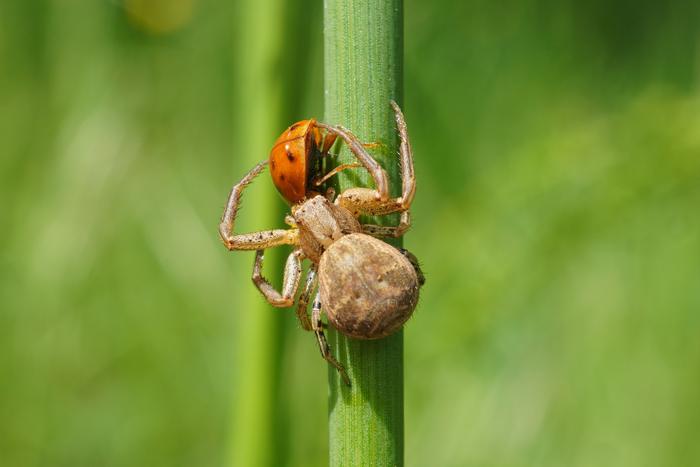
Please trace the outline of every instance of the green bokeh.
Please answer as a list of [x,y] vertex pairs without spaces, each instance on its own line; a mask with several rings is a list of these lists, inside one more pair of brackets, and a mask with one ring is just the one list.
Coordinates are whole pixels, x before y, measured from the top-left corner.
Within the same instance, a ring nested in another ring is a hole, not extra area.
[[[409,466],[683,466],[700,464],[700,372],[700,47],[700,6],[688,2],[518,1],[426,2],[406,2],[405,109],[416,156],[418,188],[407,245],[422,261],[427,280],[417,312],[406,328],[406,459]],[[237,348],[243,313],[258,300],[249,281],[252,253],[226,253],[215,231],[228,188],[258,156],[238,153],[236,142],[250,109],[236,105],[236,6],[214,0],[158,2],[119,0],[109,2],[4,0],[0,5],[0,459],[1,466],[223,466],[229,463],[234,420],[241,358],[255,362],[256,355]],[[275,311],[280,339],[275,434],[259,442],[289,467],[326,464],[326,368],[311,336],[298,329],[292,311]],[[291,121],[322,113],[321,5],[308,9],[303,41],[288,32],[289,54],[307,54],[298,70],[290,60],[268,72],[290,76],[300,92],[282,98],[295,109]],[[243,215],[248,228],[275,227],[256,223],[255,194],[273,189],[264,176],[249,195]]]

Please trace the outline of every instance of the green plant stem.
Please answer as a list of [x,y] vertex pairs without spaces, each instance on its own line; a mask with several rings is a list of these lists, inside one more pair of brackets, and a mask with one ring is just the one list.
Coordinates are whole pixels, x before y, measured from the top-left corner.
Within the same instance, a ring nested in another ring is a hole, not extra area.
[[[381,142],[380,149],[372,152],[387,171],[394,196],[400,188],[399,165],[397,159],[397,139],[393,114],[389,103],[391,99],[402,102],[403,0],[325,0],[324,16],[325,122],[345,125],[366,142]],[[329,340],[333,350],[347,370],[352,382],[351,388],[344,385],[335,370],[330,370],[329,430],[330,466],[403,466],[403,333],[399,332],[385,339],[370,341],[353,340],[329,329]],[[340,190],[353,186],[372,186],[366,171],[357,170],[352,174],[342,174],[338,181]],[[352,158],[344,147],[337,163],[348,162]],[[386,219],[369,219],[374,223],[386,223]]]

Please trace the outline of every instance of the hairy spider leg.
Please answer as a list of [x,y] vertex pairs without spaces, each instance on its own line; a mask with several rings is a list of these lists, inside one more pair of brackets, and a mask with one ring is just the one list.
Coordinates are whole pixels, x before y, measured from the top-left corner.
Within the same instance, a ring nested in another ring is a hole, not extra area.
[[415,255],[409,251],[403,248],[397,248],[409,261],[413,267],[417,275],[419,286],[423,286],[425,283],[425,277],[420,267],[419,262]]
[[313,184],[316,186],[320,186],[326,181],[338,173],[344,170],[352,168],[358,168],[363,166],[359,163],[349,163],[343,164],[338,166],[334,168],[322,177],[318,177],[313,180]]
[[407,127],[404,116],[400,108],[396,102],[392,100],[390,102],[395,114],[395,119],[400,140],[400,146],[399,151],[401,164],[402,186],[402,194],[401,199],[403,204],[408,208],[412,202],[415,195],[416,182],[413,161],[413,155],[408,134]]
[[304,258],[303,253],[298,247],[288,257],[285,265],[283,279],[282,292],[277,291],[262,275],[262,270],[264,255],[264,250],[257,250],[253,269],[252,280],[255,285],[271,305],[277,307],[289,307],[293,305],[294,301],[294,297],[298,288],[302,270],[300,261]]
[[317,123],[318,126],[324,129],[328,132],[341,137],[352,153],[367,170],[372,177],[375,183],[375,196],[380,200],[387,200],[389,197],[388,182],[387,174],[374,158],[368,153],[363,144],[353,133],[341,126],[333,126],[322,123]]
[[397,226],[383,226],[372,224],[362,224],[362,229],[363,233],[376,237],[390,237],[397,238],[403,236],[406,231],[411,227],[411,216],[409,210],[401,212],[400,221]]
[[219,227],[219,234],[225,246],[230,250],[258,250],[287,244],[297,246],[299,243],[297,229],[277,229],[241,234],[233,234],[236,215],[241,203],[242,192],[264,169],[269,162],[266,160],[259,163],[244,176],[231,190]]
[[310,296],[317,284],[316,271],[316,265],[312,265],[307,274],[305,287],[298,299],[298,304],[296,314],[304,330],[311,331],[312,327],[307,311],[308,304]]
[[318,291],[314,300],[312,308],[312,326],[318,342],[320,351],[323,358],[336,368],[345,384],[349,386],[352,385],[344,367],[334,358],[332,354],[323,330],[323,325],[321,319],[321,312],[320,291]]
[[[349,210],[356,216],[363,215],[384,215],[396,212],[403,212],[409,209],[415,195],[416,183],[411,146],[404,117],[399,107],[395,102],[391,100],[391,105],[394,111],[397,128],[400,140],[399,148],[402,183],[402,189],[401,196],[396,198],[382,197],[382,193],[378,189],[360,188],[350,188],[341,193],[336,200],[336,204]],[[404,222],[403,231],[399,230],[402,234],[410,225],[410,217],[408,222]],[[355,136],[350,134],[350,139]]]

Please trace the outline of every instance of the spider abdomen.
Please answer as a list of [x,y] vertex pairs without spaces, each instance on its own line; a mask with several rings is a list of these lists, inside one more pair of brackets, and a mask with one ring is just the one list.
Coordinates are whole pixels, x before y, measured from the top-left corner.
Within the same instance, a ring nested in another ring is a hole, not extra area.
[[385,337],[394,333],[409,319],[418,301],[419,295],[419,283],[417,274],[413,265],[399,250],[377,239],[364,234],[354,233],[342,237],[331,245],[321,257],[319,267],[319,280],[322,306],[331,324],[342,333],[357,339],[373,339]]

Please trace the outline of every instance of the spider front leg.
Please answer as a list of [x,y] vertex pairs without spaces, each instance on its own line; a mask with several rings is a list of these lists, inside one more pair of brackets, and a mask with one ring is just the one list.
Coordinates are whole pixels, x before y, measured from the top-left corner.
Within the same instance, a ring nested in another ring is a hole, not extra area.
[[322,357],[337,369],[345,384],[349,386],[351,385],[350,380],[344,367],[334,358],[332,354],[323,330],[323,324],[321,320],[321,312],[320,291],[318,291],[314,300],[312,308],[312,327],[317,339]]
[[399,107],[395,102],[391,100],[391,105],[394,111],[397,129],[400,140],[399,148],[402,183],[402,189],[401,196],[394,198],[383,197],[378,184],[375,190],[364,188],[353,188],[346,190],[337,197],[336,203],[352,212],[357,216],[362,214],[369,215],[384,215],[396,212],[403,212],[409,209],[415,195],[416,183],[411,146],[404,117]]
[[230,250],[259,250],[286,244],[293,245],[298,245],[298,231],[295,229],[286,230],[282,229],[278,229],[242,234],[233,234],[235,220],[240,204],[243,190],[263,171],[268,162],[267,160],[258,164],[245,175],[241,181],[234,186],[231,191],[219,226],[219,234],[225,246]]
[[277,291],[262,275],[262,269],[264,254],[264,250],[258,250],[256,253],[252,277],[253,282],[269,303],[273,306],[282,308],[291,306],[294,302],[294,297],[298,288],[299,283],[302,270],[301,265],[301,261],[303,254],[300,249],[295,249],[288,257],[284,270],[282,292]]
[[[338,131],[346,133],[347,138],[358,140],[355,136],[347,130],[342,128],[339,129],[326,130],[319,154],[323,157],[329,156],[331,148],[338,137],[338,133],[331,133],[330,131]],[[340,172],[348,169],[364,167],[363,163],[345,163],[334,168],[324,175],[317,175],[312,181],[313,185],[317,187],[321,185]],[[368,143],[360,143],[363,148],[375,148],[383,146],[381,142],[370,142]],[[359,156],[355,155],[361,160],[369,160],[373,158],[364,151]],[[325,128],[331,128],[326,125],[321,124],[316,125]],[[378,174],[379,178],[383,175]],[[375,166],[374,170],[377,170]]]
[[[367,151],[362,143],[353,133],[341,126],[333,126],[318,122],[317,125],[325,130],[329,133],[341,138],[345,143],[353,154],[366,169],[372,177],[375,183],[376,190],[375,195],[379,200],[387,200],[389,196],[388,179],[385,171]],[[340,170],[355,167],[351,164],[345,164]],[[332,172],[333,176],[338,171]]]
[[363,166],[359,163],[348,163],[346,164],[342,164],[334,168],[324,175],[316,178],[312,180],[313,185],[317,187],[321,185],[341,171],[353,168],[358,168]]

